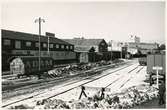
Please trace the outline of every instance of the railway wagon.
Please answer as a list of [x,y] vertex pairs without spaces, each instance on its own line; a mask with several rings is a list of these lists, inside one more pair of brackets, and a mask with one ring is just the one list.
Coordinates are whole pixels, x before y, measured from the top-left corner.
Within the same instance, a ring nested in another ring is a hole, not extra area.
[[40,77],[43,73],[48,71],[49,70],[53,68],[53,59],[50,57],[41,57],[40,64],[40,72],[39,69],[39,57],[31,56],[20,56],[18,57],[13,57],[15,58],[11,59],[10,66],[10,71],[13,75],[14,74],[18,76],[19,79],[21,77],[19,76],[24,76],[37,75],[39,79]]
[[163,68],[163,69],[159,71],[159,74],[161,74],[165,75],[166,73],[166,62],[164,61],[166,61],[165,57],[165,53],[161,54],[148,54],[147,57],[147,73],[156,73],[155,69],[154,71],[153,68],[155,66],[159,66]]

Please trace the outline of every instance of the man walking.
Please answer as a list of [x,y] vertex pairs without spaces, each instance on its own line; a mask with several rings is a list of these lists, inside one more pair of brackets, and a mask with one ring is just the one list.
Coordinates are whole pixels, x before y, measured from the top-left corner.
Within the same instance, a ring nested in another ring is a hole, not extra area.
[[159,105],[165,104],[165,86],[164,81],[161,81],[161,83],[159,87]]

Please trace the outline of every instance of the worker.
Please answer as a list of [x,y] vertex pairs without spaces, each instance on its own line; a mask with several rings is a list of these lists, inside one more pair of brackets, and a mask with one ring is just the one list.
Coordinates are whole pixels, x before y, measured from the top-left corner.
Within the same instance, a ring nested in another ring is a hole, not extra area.
[[85,92],[85,87],[83,86],[81,86],[81,92],[79,98],[80,100],[83,93],[86,98],[87,96]]
[[101,91],[101,99],[104,99],[104,94],[105,88],[102,88]]
[[150,79],[149,77],[150,83],[150,85],[151,87],[154,82],[153,77],[152,78],[153,74],[151,72],[150,74]]
[[161,81],[159,88],[159,105],[165,104],[165,86],[164,81]]

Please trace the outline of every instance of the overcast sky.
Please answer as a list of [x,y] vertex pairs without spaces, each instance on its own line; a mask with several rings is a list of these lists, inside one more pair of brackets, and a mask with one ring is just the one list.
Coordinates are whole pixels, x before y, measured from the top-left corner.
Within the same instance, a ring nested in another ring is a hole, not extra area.
[[130,41],[130,34],[140,37],[142,42],[150,42],[165,43],[165,2],[65,2],[67,3],[61,2],[12,2],[2,4],[2,28],[5,29],[18,31],[37,34],[38,32],[38,24],[34,22],[36,18],[41,17],[45,19],[45,23],[42,23],[42,33],[49,32],[55,33],[55,36],[59,38],[72,38],[76,37],[95,38],[103,38],[107,41],[111,40],[122,41]]

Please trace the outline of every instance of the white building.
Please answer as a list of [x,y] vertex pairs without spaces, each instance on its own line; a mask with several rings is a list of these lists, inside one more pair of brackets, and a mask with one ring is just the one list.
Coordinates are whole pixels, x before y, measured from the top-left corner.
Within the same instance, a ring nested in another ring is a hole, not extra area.
[[133,42],[123,42],[115,41],[111,40],[108,45],[108,50],[111,51],[121,51],[122,46],[123,47],[127,47],[127,52],[130,52],[131,54],[135,54],[139,51],[137,50],[140,50],[142,54],[147,54],[148,52],[152,52],[153,49],[157,49],[158,47],[159,46],[155,43],[148,43],[140,42],[140,39],[136,37]]
[[132,53],[130,54],[134,54],[138,51],[136,50],[140,50],[142,54],[147,54],[148,52],[152,52],[153,49],[157,49],[158,47],[159,46],[155,43],[145,43],[141,42],[143,43],[128,42],[128,52]]
[[121,49],[125,44],[123,42],[115,41],[111,40],[108,45],[108,51],[121,51]]

